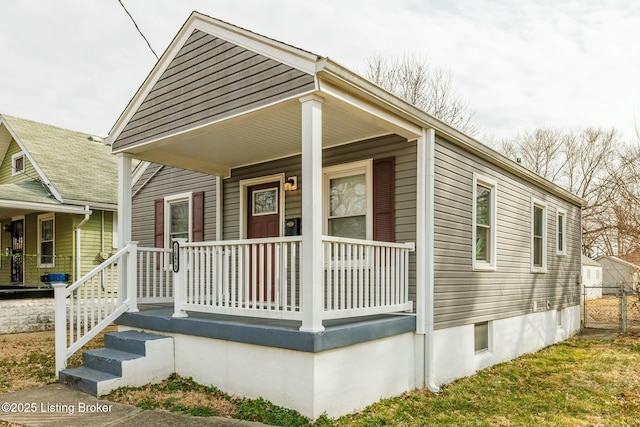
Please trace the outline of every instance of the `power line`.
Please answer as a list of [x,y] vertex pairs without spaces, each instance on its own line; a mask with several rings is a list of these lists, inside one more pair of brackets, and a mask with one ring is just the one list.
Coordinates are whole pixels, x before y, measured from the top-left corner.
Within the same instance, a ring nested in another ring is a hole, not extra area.
[[129,12],[124,5],[121,0],[118,0],[118,1],[124,10],[130,18],[138,32],[145,41],[149,48],[156,58],[159,61],[159,57],[156,53],[151,46],[149,42],[138,26],[135,20]]

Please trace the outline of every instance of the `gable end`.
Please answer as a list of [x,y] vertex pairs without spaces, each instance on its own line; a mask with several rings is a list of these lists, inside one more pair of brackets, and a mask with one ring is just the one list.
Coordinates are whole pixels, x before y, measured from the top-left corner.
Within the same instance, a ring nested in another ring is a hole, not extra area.
[[315,88],[314,76],[196,29],[184,44],[125,127],[112,146],[116,150],[140,143],[188,130],[201,125],[226,118],[308,92]]

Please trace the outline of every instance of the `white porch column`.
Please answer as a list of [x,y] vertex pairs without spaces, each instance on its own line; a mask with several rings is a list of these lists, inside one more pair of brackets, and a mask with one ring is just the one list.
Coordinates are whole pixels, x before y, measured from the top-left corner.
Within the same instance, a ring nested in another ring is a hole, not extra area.
[[[131,187],[132,183],[131,176],[132,172],[131,165],[131,158],[119,153],[118,158],[118,249],[124,248],[131,239],[131,200],[132,196]],[[127,257],[123,257],[124,265],[120,265],[118,269],[118,303],[121,304],[127,299],[127,265],[126,261]]]
[[314,95],[300,99],[302,106],[302,255],[301,261],[302,279],[302,298],[301,302],[302,316],[302,322],[301,331],[315,332],[325,330],[322,324],[323,296],[323,280],[324,276],[323,265],[322,236],[322,114],[322,99]]

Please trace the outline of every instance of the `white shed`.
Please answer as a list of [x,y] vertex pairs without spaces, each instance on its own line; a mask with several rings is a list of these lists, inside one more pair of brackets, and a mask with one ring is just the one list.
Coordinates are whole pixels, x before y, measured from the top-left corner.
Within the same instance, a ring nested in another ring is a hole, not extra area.
[[586,289],[586,295],[587,299],[596,299],[602,297],[602,289],[603,267],[599,262],[584,255],[583,254],[581,259],[582,265],[582,272],[581,295],[585,295],[585,287]]
[[[627,289],[636,291],[638,288],[638,281],[640,273],[640,266],[614,256],[602,256],[596,260],[601,264],[603,269],[602,278],[603,287],[605,288],[604,293],[613,293],[614,288],[619,288],[622,284]],[[606,288],[612,289],[608,292]]]

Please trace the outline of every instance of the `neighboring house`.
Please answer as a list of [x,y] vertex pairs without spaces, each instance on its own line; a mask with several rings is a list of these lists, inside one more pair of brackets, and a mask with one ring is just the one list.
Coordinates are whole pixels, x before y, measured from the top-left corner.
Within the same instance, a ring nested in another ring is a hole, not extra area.
[[[133,158],[145,161],[132,177],[124,172],[119,177],[121,258],[135,267],[128,268],[117,321],[123,329],[142,330],[172,337],[175,350],[162,353],[176,372],[232,393],[265,398],[313,417],[348,413],[382,398],[425,386],[435,391],[439,385],[575,335],[580,326],[581,212],[582,200],[328,59],[197,13],[192,14],[120,117],[109,134],[122,171],[127,171]],[[81,370],[63,373],[77,384],[90,384]],[[115,378],[109,387],[85,386],[98,395],[119,384]],[[140,376],[129,383],[146,381]],[[124,244],[132,238],[140,244]]]
[[606,294],[616,294],[621,287],[633,291],[638,290],[638,282],[640,271],[640,266],[629,262],[614,256],[603,256],[596,259],[602,265],[603,271],[602,275],[603,291]]
[[73,280],[88,272],[103,261],[106,256],[114,251],[114,234],[113,221],[117,206],[117,162],[101,139],[87,134],[10,116],[0,114],[0,153],[2,160],[0,167],[0,243],[2,250],[0,269],[0,285],[32,287],[44,286],[39,277],[47,273],[66,273]]
[[[601,264],[585,255],[582,255],[582,279],[581,294],[583,298],[590,299],[602,298],[603,272],[603,268]],[[585,288],[586,290],[586,296],[585,293]]]

